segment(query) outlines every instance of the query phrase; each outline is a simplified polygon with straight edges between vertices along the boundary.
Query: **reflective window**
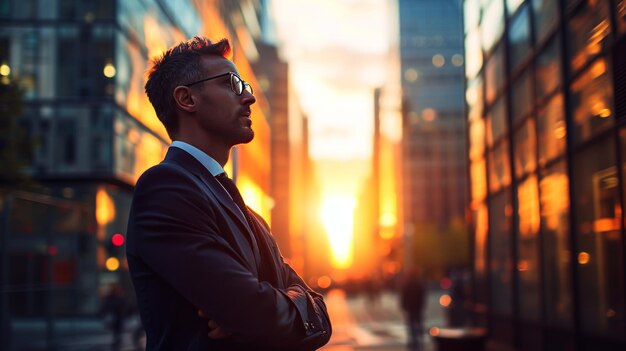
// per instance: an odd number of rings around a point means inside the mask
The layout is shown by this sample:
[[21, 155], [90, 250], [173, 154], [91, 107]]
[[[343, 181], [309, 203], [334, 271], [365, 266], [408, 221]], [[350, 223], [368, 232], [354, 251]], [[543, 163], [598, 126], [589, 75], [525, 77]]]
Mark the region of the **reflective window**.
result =
[[573, 174], [572, 178], [575, 198], [573, 200], [577, 250], [576, 255], [580, 297], [579, 311], [583, 332], [608, 335], [623, 338], [624, 322], [624, 267], [623, 244], [621, 237], [622, 214], [613, 138], [605, 138], [576, 154], [573, 159]]
[[492, 193], [497, 191], [500, 189], [509, 185], [511, 181], [511, 173], [510, 168], [508, 142], [505, 141], [488, 154], [489, 158], [488, 162], [489, 168], [489, 188]]
[[565, 162], [561, 161], [542, 172], [540, 183], [541, 225], [543, 253], [545, 313], [548, 324], [562, 326], [571, 326], [573, 321], [572, 316], [573, 307], [570, 264], [571, 256], [569, 241], [569, 182]]
[[512, 263], [511, 246], [511, 217], [512, 213], [511, 198], [509, 191], [504, 191], [492, 197], [489, 202], [489, 232], [488, 239], [489, 243], [490, 261], [491, 303], [494, 312], [501, 315], [510, 315], [512, 312]]
[[474, 160], [483, 157], [485, 148], [485, 128], [483, 119], [471, 120], [469, 126], [469, 156], [471, 160]]
[[625, 33], [626, 31], [626, 0], [619, 0], [616, 5], [617, 8], [616, 15], [617, 20], [618, 24], [618, 28], [620, 33]]
[[536, 58], [536, 96], [538, 101], [540, 101], [555, 90], [561, 83], [561, 59], [558, 40], [558, 36], [549, 43], [545, 50]]
[[540, 224], [538, 185], [537, 177], [532, 175], [524, 181], [520, 183], [517, 189], [518, 212], [517, 217], [518, 221], [517, 240], [518, 261], [516, 267], [519, 278], [519, 292], [520, 311], [522, 319], [531, 320], [539, 320], [541, 313], [540, 307], [539, 260], [539, 244], [538, 235]]
[[96, 20], [112, 20], [114, 17], [114, 9], [115, 1], [110, 0], [106, 1], [90, 0], [76, 1], [78, 0], [58, 0], [58, 16], [62, 19], [79, 20], [89, 22]]
[[476, 76], [480, 70], [482, 66], [483, 62], [483, 53], [481, 48], [479, 30], [475, 29], [468, 33], [465, 39], [465, 63], [466, 77], [470, 79]]
[[567, 134], [564, 112], [564, 104], [562, 94], [553, 97], [545, 107], [538, 111], [538, 116], [537, 120], [538, 128], [538, 150], [539, 164], [544, 165], [549, 161], [564, 154], [566, 147], [566, 132]]
[[483, 11], [483, 15], [481, 23], [482, 45], [484, 51], [489, 52], [500, 38], [504, 31], [504, 8], [502, 0], [491, 0], [485, 7]]
[[515, 174], [518, 179], [536, 169], [536, 139], [535, 122], [534, 118], [529, 118], [519, 130], [514, 134], [514, 156]]
[[528, 6], [523, 6], [513, 19], [512, 18], [508, 34], [510, 46], [509, 56], [510, 58], [511, 70], [514, 71], [518, 68], [520, 64], [524, 62], [531, 52], [530, 29], [530, 20]]
[[471, 188], [471, 199], [473, 203], [479, 202], [483, 200], [486, 196], [487, 191], [486, 174], [486, 170], [485, 157], [479, 159], [471, 161], [470, 166]]
[[490, 147], [499, 140], [505, 133], [507, 129], [506, 112], [504, 101], [506, 100], [502, 96], [493, 106], [489, 112], [486, 118], [487, 128], [487, 142]]
[[574, 142], [579, 143], [587, 140], [598, 132], [611, 126], [613, 122], [613, 89], [612, 80], [607, 69], [607, 61], [603, 58], [598, 60], [586, 71], [577, 78], [571, 85], [571, 99], [574, 127], [573, 131]]
[[534, 26], [536, 39], [536, 43], [541, 43], [552, 31], [556, 27], [558, 15], [557, 0], [533, 0], [532, 3], [534, 19]]
[[479, 25], [480, 15], [481, 8], [480, 7], [479, 0], [466, 0], [463, 5], [464, 9], [463, 16], [464, 14], [464, 27], [465, 33], [468, 33]]
[[607, 38], [610, 32], [609, 8], [608, 1], [604, 1], [584, 0], [576, 9], [568, 23], [568, 30], [569, 54], [570, 64], [573, 73], [578, 70], [594, 56], [600, 53], [607, 43]]
[[513, 85], [511, 97], [511, 111], [514, 124], [518, 122], [530, 112], [533, 106], [532, 91], [532, 74], [528, 70], [519, 77], [517, 79]]
[[506, 71], [505, 72], [504, 55], [504, 45], [500, 45], [494, 52], [494, 53], [488, 60], [485, 66], [485, 73], [486, 95], [487, 102], [490, 103], [495, 99], [497, 93], [504, 83]]
[[484, 104], [483, 83], [482, 78], [478, 77], [474, 79], [467, 82], [466, 100], [468, 107], [468, 118], [471, 120], [482, 119], [483, 112], [484, 108]]
[[488, 211], [487, 207], [484, 203], [480, 203], [472, 211], [475, 235], [474, 242], [474, 268], [476, 283], [476, 292], [475, 294], [476, 302], [485, 307], [488, 303], [487, 264], [487, 254], [488, 220]]

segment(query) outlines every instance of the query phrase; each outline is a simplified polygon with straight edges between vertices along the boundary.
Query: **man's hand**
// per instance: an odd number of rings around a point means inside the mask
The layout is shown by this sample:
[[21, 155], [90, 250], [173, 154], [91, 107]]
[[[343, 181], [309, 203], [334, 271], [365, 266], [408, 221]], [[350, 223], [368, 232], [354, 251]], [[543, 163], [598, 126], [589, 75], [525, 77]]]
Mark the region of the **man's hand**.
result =
[[208, 320], [208, 328], [209, 330], [208, 337], [212, 339], [224, 339], [229, 337], [230, 335], [231, 334], [227, 332], [218, 325], [215, 321], [211, 319], [207, 316], [200, 310], [198, 310], [198, 316], [200, 317]]

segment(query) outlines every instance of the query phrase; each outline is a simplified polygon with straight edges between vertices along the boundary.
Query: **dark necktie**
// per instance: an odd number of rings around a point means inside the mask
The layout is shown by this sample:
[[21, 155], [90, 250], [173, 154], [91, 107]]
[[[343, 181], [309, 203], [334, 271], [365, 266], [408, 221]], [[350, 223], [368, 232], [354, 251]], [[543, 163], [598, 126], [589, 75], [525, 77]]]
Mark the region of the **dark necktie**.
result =
[[227, 176], [226, 173], [222, 173], [215, 176], [215, 177], [226, 190], [242, 212], [254, 234], [254, 239], [248, 238], [250, 244], [254, 246], [252, 240], [256, 241], [256, 246], [259, 248], [265, 264], [261, 264], [261, 275], [265, 277], [277, 277], [276, 269], [272, 264], [268, 264], [271, 260], [271, 248], [263, 234], [262, 230], [258, 221], [248, 209], [234, 181]]
[[248, 211], [244, 201], [234, 181], [227, 176], [226, 173], [221, 173], [215, 177], [221, 184], [229, 194], [234, 201], [241, 210], [248, 221]]

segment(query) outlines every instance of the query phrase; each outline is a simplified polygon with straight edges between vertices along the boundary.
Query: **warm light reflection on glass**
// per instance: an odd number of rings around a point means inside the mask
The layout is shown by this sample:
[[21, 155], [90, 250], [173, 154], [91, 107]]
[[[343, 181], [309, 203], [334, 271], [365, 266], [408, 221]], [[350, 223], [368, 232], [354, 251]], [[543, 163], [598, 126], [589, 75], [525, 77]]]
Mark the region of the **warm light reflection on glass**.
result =
[[409, 82], [414, 82], [418, 79], [419, 75], [417, 71], [415, 69], [411, 68], [410, 68], [405, 71], [404, 76], [405, 80]]
[[538, 181], [536, 176], [532, 175], [525, 181], [520, 184], [518, 188], [518, 207], [519, 229], [519, 233], [521, 237], [532, 237], [538, 232], [540, 225], [540, 218], [538, 186]]
[[529, 263], [528, 260], [520, 260], [518, 263], [517, 267], [518, 271], [523, 272], [527, 271], [529, 267]]
[[110, 271], [115, 271], [119, 269], [120, 265], [120, 263], [118, 259], [114, 257], [110, 257], [106, 260], [105, 265], [106, 269]]
[[578, 255], [578, 263], [581, 265], [585, 265], [589, 263], [590, 261], [590, 254], [586, 252], [580, 252]]
[[356, 201], [354, 197], [346, 195], [326, 195], [323, 200], [321, 212], [322, 222], [327, 232], [331, 248], [332, 258], [331, 263], [333, 267], [340, 269], [346, 269], [350, 267], [352, 263], [353, 254], [352, 250], [353, 226], [353, 214]]
[[109, 78], [113, 78], [116, 74], [116, 68], [111, 63], [107, 63], [104, 67], [103, 69], [103, 73], [105, 77]]
[[434, 121], [436, 119], [437, 115], [436, 111], [434, 109], [430, 108], [427, 108], [422, 111], [422, 117], [425, 121], [430, 122]]
[[6, 64], [2, 64], [1, 66], [0, 64], [0, 75], [2, 76], [6, 76], [10, 75], [11, 71], [11, 70], [10, 66]]
[[116, 214], [114, 201], [103, 188], [98, 188], [96, 195], [96, 220], [98, 225], [102, 226], [106, 225], [115, 219]]
[[441, 54], [437, 54], [432, 57], [432, 63], [435, 67], [439, 68], [444, 66], [445, 62], [445, 58]]
[[438, 336], [440, 332], [440, 329], [437, 327], [431, 327], [429, 330], [429, 335], [432, 336]]
[[451, 61], [454, 66], [459, 67], [463, 65], [464, 61], [463, 56], [459, 54], [456, 54], [452, 56]]
[[554, 137], [557, 139], [562, 139], [566, 137], [566, 129], [565, 122], [562, 120], [560, 120], [555, 122]]

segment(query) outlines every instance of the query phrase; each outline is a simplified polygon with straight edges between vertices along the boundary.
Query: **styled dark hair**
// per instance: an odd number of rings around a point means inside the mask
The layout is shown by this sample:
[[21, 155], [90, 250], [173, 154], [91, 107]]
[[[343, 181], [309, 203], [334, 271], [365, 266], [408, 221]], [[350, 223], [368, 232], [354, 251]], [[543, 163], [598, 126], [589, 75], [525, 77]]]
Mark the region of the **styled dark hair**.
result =
[[230, 43], [226, 38], [214, 43], [205, 37], [197, 36], [168, 49], [162, 56], [152, 59], [150, 68], [148, 72], [148, 79], [145, 86], [145, 91], [159, 119], [163, 124], [172, 140], [178, 128], [178, 118], [175, 111], [175, 104], [173, 93], [176, 87], [202, 78], [206, 72], [202, 72], [200, 65], [201, 57], [205, 55], [214, 55], [226, 57], [231, 53]]

